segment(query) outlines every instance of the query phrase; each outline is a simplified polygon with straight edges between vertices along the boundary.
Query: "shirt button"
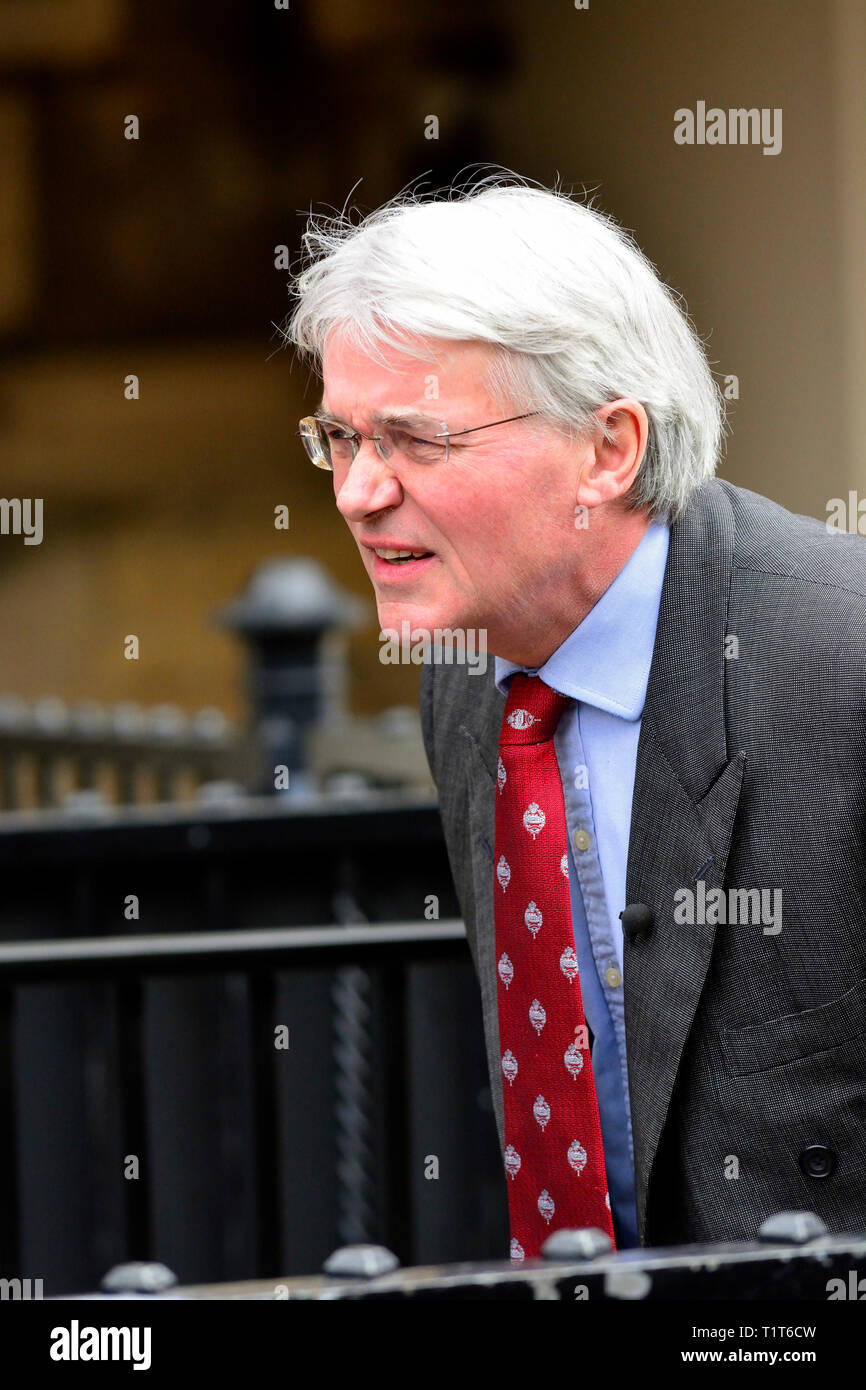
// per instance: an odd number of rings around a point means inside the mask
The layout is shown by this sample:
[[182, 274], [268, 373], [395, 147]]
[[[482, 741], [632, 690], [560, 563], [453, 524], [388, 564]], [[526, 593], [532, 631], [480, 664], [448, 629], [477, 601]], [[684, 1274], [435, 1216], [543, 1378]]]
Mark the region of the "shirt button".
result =
[[574, 833], [573, 842], [576, 849], [580, 851], [585, 851], [589, 848], [590, 842], [590, 838], [585, 830], [579, 829]]
[[607, 982], [611, 987], [616, 988], [622, 984], [622, 976], [618, 968], [614, 967], [609, 967], [605, 972], [605, 978]]

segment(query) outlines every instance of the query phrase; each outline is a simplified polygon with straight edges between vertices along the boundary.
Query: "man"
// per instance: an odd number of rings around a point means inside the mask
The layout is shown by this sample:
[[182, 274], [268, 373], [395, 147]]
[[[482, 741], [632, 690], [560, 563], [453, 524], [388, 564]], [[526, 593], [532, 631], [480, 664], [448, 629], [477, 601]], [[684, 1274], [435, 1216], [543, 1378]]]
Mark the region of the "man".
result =
[[777, 1210], [812, 1209], [833, 1232], [864, 1228], [866, 1204], [866, 543], [714, 477], [724, 423], [720, 400], [700, 342], [679, 304], [629, 237], [599, 212], [509, 176], [440, 202], [399, 198], [361, 222], [312, 223], [289, 336], [322, 367], [324, 400], [301, 430], [313, 463], [332, 470], [335, 498], [374, 585], [382, 629], [482, 631], [495, 662], [485, 673], [433, 660], [422, 669], [420, 712], [455, 884], [480, 985], [492, 1095], [509, 1199], [513, 1260], [532, 1256], [559, 1226], [599, 1226], [619, 1247], [748, 1238]]

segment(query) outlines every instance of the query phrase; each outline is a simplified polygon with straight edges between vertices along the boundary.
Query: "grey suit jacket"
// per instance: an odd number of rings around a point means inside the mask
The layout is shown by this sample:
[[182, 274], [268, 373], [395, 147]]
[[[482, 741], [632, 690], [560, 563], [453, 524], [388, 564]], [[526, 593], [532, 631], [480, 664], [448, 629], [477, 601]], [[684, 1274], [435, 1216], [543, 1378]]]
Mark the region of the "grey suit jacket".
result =
[[[764, 497], [715, 478], [697, 490], [682, 520], [673, 525], [638, 747], [627, 863], [626, 902], [647, 904], [653, 914], [650, 932], [624, 941], [624, 998], [639, 1237], [643, 1245], [753, 1238], [762, 1219], [782, 1209], [813, 1209], [833, 1232], [866, 1229], [866, 541], [791, 513]], [[493, 865], [496, 771], [504, 699], [496, 689], [492, 656], [483, 676], [462, 666], [426, 665], [421, 674], [421, 715], [427, 757], [436, 783], [448, 855], [480, 988], [489, 1072], [500, 1146], [504, 1146], [493, 904]], [[695, 888], [699, 879], [711, 888], [782, 890], [782, 927], [776, 935], [751, 922], [683, 925], [675, 921], [677, 889]]]

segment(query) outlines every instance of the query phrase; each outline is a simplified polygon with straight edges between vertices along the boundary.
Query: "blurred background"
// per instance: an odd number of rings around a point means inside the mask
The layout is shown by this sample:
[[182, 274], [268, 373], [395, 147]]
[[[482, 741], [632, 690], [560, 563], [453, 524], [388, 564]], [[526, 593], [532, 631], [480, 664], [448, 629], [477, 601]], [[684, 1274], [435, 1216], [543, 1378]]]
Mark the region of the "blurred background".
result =
[[[367, 211], [414, 179], [436, 188], [472, 165], [502, 164], [548, 184], [559, 178], [624, 224], [687, 304], [726, 396], [730, 431], [721, 476], [823, 520], [831, 500], [862, 487], [866, 390], [866, 13], [860, 1], [608, 0], [409, 5], [380, 0], [0, 0], [0, 453], [5, 499], [43, 499], [43, 540], [29, 546], [11, 523], [0, 537], [0, 851], [6, 900], [0, 916], [0, 1274], [45, 1278], [47, 1293], [94, 1287], [107, 1268], [129, 1258], [161, 1258], [187, 1283], [309, 1272], [341, 1241], [389, 1241], [404, 1262], [502, 1255], [506, 1222], [475, 993], [415, 714], [419, 667], [381, 665], [376, 614], [354, 543], [334, 507], [330, 479], [307, 464], [295, 430], [318, 385], [282, 346], [278, 331], [307, 210], [354, 204]], [[782, 146], [676, 144], [675, 110], [706, 106], [782, 109]], [[356, 932], [353, 946], [302, 936], [317, 925]], [[445, 1065], [460, 1079], [447, 1104], [434, 1093]], [[287, 930], [254, 947], [230, 933]], [[386, 922], [407, 928], [386, 947], [373, 929]]]

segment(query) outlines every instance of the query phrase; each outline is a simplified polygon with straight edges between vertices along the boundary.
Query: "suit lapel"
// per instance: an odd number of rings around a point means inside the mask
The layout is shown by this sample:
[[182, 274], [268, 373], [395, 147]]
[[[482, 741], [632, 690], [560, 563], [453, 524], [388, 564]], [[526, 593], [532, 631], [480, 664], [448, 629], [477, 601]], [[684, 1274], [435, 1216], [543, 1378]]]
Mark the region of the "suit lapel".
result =
[[497, 1078], [500, 1084], [490, 1084], [501, 1150], [504, 1151], [504, 1112], [501, 1083], [501, 1056], [499, 1040], [494, 904], [493, 896], [496, 777], [498, 761], [498, 739], [506, 702], [491, 679], [480, 693], [481, 706], [471, 729], [467, 723], [459, 726], [460, 735], [464, 739], [468, 770], [469, 816], [467, 830], [469, 845], [475, 913], [474, 929], [470, 942], [480, 983], [486, 1048], [491, 1078]]
[[696, 492], [682, 520], [672, 527], [657, 629], [638, 746], [626, 878], [626, 903], [646, 903], [654, 913], [651, 933], [624, 943], [624, 995], [630, 1098], [635, 1154], [636, 1203], [640, 1240], [646, 1242], [649, 1183], [682, 1054], [695, 1014], [713, 947], [715, 926], [675, 924], [676, 891], [703, 880], [708, 888], [722, 886], [745, 763], [745, 752], [728, 749], [724, 716], [727, 616], [733, 549], [733, 513], [722, 488], [713, 479]]

